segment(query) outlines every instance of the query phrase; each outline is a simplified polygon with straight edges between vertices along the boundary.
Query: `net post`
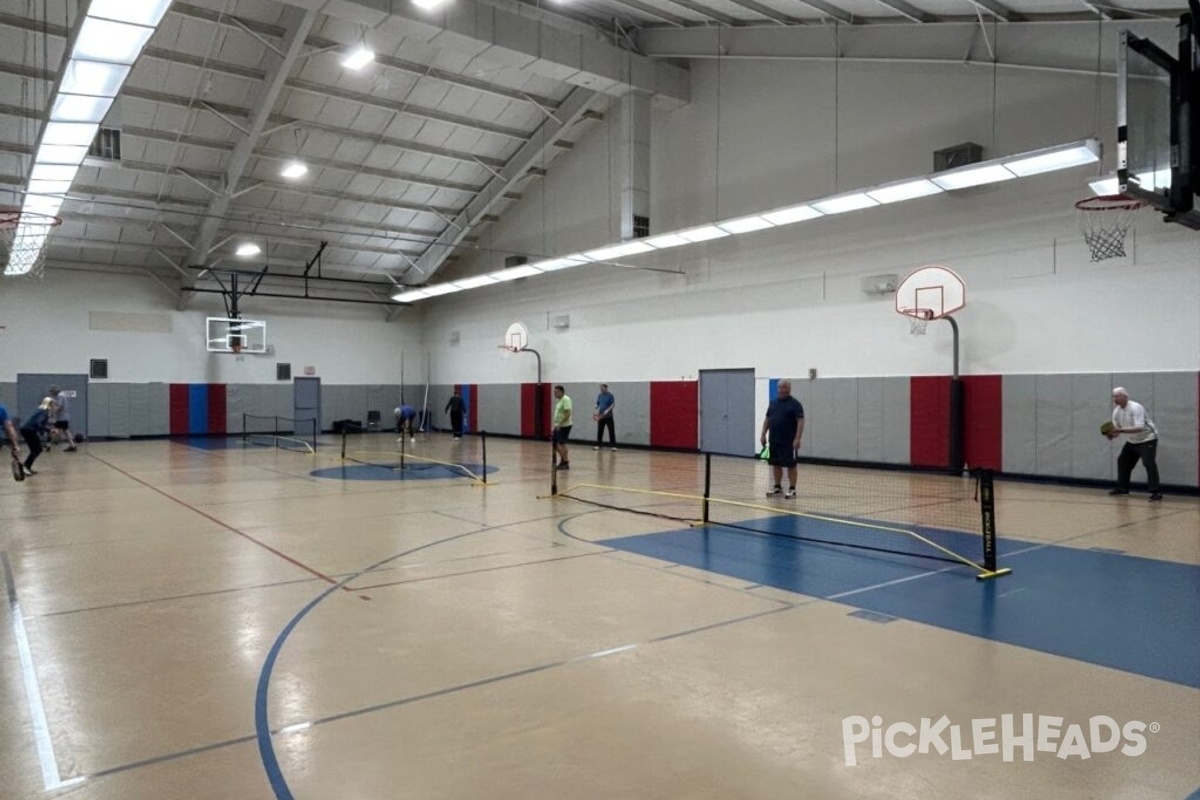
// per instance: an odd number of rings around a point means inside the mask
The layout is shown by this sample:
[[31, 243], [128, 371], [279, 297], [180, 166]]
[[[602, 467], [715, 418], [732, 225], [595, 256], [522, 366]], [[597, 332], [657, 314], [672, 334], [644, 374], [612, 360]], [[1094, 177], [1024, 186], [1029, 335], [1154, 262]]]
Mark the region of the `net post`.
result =
[[344, 462], [346, 458], [347, 432], [347, 428], [343, 423], [341, 431], [341, 458]]
[[702, 524], [708, 525], [710, 518], [710, 503], [711, 487], [712, 465], [712, 454], [706, 451], [705, 456], [705, 476], [704, 491], [702, 505]]
[[482, 454], [481, 452], [482, 470], [482, 481], [486, 486], [487, 480], [487, 447], [486, 443], [487, 439], [486, 431], [480, 431], [481, 444]]
[[247, 415], [244, 411], [242, 414], [242, 438], [244, 444], [248, 439]]
[[551, 496], [555, 496], [558, 494], [557, 477], [557, 468], [556, 457], [557, 453], [555, 447], [553, 436], [552, 435], [551, 440]]
[[1011, 569], [998, 567], [996, 548], [996, 526], [993, 470], [985, 468], [979, 471], [979, 499], [983, 540], [983, 566], [985, 571], [976, 575], [977, 579], [984, 580], [1011, 574]]
[[406, 470], [406, 459], [407, 445], [405, 437], [404, 438], [403, 434], [399, 437], [400, 441], [400, 462], [399, 467], [401, 471]]

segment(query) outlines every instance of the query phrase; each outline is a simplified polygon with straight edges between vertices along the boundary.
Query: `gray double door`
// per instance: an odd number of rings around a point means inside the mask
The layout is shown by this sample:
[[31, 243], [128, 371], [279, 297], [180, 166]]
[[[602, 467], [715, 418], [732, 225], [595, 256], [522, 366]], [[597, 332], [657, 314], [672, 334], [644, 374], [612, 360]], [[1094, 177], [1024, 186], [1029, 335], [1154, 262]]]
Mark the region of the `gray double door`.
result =
[[705, 370], [700, 370], [700, 447], [701, 451], [739, 455], [753, 455], [757, 439], [755, 421], [755, 373], [754, 368]]
[[37, 409], [41, 401], [47, 394], [49, 387], [56, 385], [67, 399], [70, 428], [72, 433], [87, 434], [88, 405], [87, 400], [89, 376], [85, 374], [32, 374], [17, 374], [17, 397], [18, 407], [12, 414], [23, 420], [28, 419]]

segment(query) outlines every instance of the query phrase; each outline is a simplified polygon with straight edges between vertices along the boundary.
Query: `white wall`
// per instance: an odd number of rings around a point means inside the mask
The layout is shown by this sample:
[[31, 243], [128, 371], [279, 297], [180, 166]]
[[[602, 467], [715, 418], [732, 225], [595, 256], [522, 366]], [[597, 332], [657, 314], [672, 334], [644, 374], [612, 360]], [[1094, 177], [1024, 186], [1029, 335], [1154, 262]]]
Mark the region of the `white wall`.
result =
[[[950, 328], [935, 322], [926, 337], [909, 337], [907, 322], [893, 312], [891, 299], [862, 294], [861, 277], [941, 262], [962, 274], [968, 286], [968, 307], [956, 317], [962, 329], [962, 371], [967, 374], [1195, 370], [1200, 364], [1200, 234], [1162, 223], [1156, 213], [1144, 210], [1128, 243], [1130, 257], [1092, 264], [1080, 235], [1072, 202], [1090, 194], [1086, 179], [1112, 167], [1113, 85], [1104, 81], [1098, 110], [1095, 78], [1031, 72], [1000, 72], [981, 70], [929, 66], [841, 67], [835, 100], [833, 65], [783, 62], [708, 62], [694, 65], [693, 104], [671, 114], [657, 113], [652, 134], [652, 232], [701, 223], [930, 171], [934, 150], [966, 141], [981, 143], [988, 158], [1101, 134], [1109, 154], [1102, 168], [1083, 168], [884, 207], [625, 260], [683, 271], [677, 276], [595, 265], [429, 301], [421, 304], [437, 382], [504, 382], [533, 380], [533, 357], [500, 358], [496, 347], [510, 321], [525, 321], [545, 362], [547, 381], [619, 381], [694, 377], [703, 368], [755, 366], [760, 375], [803, 375], [813, 366], [826, 376], [944, 374], [950, 372]], [[617, 239], [619, 176], [610, 170], [622, 129], [616, 102], [536, 186], [483, 237], [480, 253], [463, 271], [498, 267], [504, 253], [554, 254], [591, 248]], [[569, 314], [570, 328], [554, 331], [550, 318]], [[836, 148], [832, 114], [838, 112]]]
[[[382, 308], [314, 303], [303, 304], [257, 300], [244, 306], [243, 317], [267, 320], [267, 342], [275, 347], [274, 356], [241, 356], [209, 354], [205, 346], [205, 317], [226, 315], [215, 298], [195, 298], [182, 313], [167, 290], [148, 279], [125, 275], [62, 271], [48, 268], [44, 279], [0, 279], [0, 368], [0, 381], [12, 381], [19, 372], [87, 373], [90, 358], [108, 358], [110, 380], [117, 382], [187, 382], [274, 383], [276, 362], [291, 362], [294, 375], [302, 375], [304, 366], [315, 366], [317, 375], [330, 384], [398, 384], [400, 380], [400, 352], [405, 351], [406, 382], [415, 382], [424, 365], [417, 324], [405, 319], [387, 324]], [[89, 328], [89, 313], [93, 311], [155, 315], [169, 318], [170, 333], [96, 331]]]

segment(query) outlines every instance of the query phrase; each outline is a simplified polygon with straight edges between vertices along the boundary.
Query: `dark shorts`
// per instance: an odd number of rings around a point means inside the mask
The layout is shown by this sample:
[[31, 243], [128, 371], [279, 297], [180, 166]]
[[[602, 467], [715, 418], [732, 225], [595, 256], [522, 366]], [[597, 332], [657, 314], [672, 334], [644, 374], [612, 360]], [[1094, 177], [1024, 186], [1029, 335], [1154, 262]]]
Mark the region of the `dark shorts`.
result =
[[69, 430], [69, 420], [57, 420], [53, 423], [55, 428], [61, 430]]
[[571, 430], [573, 426], [561, 426], [563, 427], [556, 428], [553, 433], [553, 443], [567, 443]]
[[772, 466], [787, 467], [789, 468], [797, 465], [797, 461], [794, 450], [792, 448], [790, 441], [782, 446], [777, 446], [776, 442], [770, 442], [770, 456], [768, 463]]

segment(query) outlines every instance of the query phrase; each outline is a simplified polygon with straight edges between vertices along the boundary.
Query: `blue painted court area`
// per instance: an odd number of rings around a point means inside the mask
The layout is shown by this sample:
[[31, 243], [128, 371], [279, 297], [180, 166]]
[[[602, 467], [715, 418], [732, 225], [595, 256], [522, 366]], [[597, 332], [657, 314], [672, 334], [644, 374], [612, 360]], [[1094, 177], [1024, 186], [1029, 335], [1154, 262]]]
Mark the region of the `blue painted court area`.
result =
[[604, 540], [604, 545], [802, 594], [834, 600], [866, 610], [1180, 684], [1200, 688], [1200, 567], [1098, 551], [1047, 546], [1005, 557], [1004, 553], [1035, 547], [1032, 543], [1000, 540], [1000, 563], [1014, 573], [994, 580], [978, 582], [970, 570], [911, 557], [806, 542], [786, 537], [713, 526]]
[[174, 440], [193, 448], [211, 451], [231, 449], [241, 449], [246, 446], [244, 440], [239, 436], [224, 437], [220, 436], [193, 436]]
[[311, 471], [309, 475], [319, 478], [364, 481], [395, 481], [428, 480], [456, 478], [468, 478], [472, 475], [481, 476], [494, 473], [498, 468], [493, 466], [485, 468], [480, 464], [462, 464], [460, 469], [450, 465], [436, 464], [425, 464], [409, 465], [402, 469], [395, 463], [382, 463], [378, 464], [356, 464], [325, 468]]

